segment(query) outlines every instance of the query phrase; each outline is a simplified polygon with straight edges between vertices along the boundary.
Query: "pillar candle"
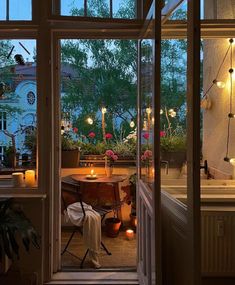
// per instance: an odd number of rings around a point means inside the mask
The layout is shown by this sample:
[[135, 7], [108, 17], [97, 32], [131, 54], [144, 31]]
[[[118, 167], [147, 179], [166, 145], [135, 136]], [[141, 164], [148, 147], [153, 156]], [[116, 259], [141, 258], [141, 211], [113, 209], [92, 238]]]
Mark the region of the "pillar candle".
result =
[[134, 237], [134, 231], [132, 229], [128, 229], [127, 231], [126, 229], [126, 237], [128, 240], [132, 240]]
[[27, 187], [31, 187], [35, 186], [35, 171], [33, 170], [29, 170], [25, 171], [25, 183]]
[[13, 187], [22, 187], [23, 185], [23, 173], [19, 172], [14, 172], [16, 173], [12, 173], [12, 177]]

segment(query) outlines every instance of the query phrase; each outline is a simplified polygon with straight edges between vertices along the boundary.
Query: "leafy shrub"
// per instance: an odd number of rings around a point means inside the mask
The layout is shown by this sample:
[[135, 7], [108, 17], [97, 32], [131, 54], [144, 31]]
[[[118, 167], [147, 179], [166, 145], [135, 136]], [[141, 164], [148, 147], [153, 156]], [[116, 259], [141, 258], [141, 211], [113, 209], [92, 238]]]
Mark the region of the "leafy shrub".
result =
[[78, 143], [77, 145], [76, 143], [70, 136], [66, 134], [67, 135], [62, 135], [61, 140], [61, 146], [62, 150], [74, 150], [79, 149]]

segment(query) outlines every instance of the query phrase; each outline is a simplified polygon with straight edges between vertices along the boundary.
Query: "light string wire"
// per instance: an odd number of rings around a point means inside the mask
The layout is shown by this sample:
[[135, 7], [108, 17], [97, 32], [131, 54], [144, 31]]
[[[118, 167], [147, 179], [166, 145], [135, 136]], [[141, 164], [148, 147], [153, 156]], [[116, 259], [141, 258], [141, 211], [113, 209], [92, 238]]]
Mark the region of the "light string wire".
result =
[[215, 84], [215, 80], [218, 80], [217, 79], [218, 77], [222, 67], [226, 59], [230, 49], [232, 47], [232, 43], [231, 42], [227, 50], [221, 63], [217, 72], [215, 79], [209, 87], [206, 91], [202, 97], [202, 99], [206, 97], [206, 96]]
[[[230, 89], [229, 110], [229, 114], [233, 113], [232, 112], [232, 105], [233, 87], [233, 56], [232, 58], [233, 54], [232, 42], [230, 42], [230, 46], [231, 50], [230, 55], [230, 66], [231, 66], [229, 70], [230, 76]], [[226, 149], [226, 158], [228, 158], [229, 149], [230, 133], [231, 118], [232, 117], [228, 116], [227, 134]]]

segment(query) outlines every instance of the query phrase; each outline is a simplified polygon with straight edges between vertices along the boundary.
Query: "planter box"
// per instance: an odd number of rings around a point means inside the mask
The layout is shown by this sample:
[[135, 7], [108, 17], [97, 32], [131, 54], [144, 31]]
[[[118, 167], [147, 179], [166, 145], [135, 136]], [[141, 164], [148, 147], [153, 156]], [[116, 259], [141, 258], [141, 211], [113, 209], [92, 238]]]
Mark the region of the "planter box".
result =
[[182, 167], [183, 164], [186, 160], [186, 152], [184, 151], [178, 151], [176, 152], [161, 152], [161, 160], [163, 160], [168, 161], [170, 169], [171, 168], [177, 168]]
[[80, 158], [80, 151], [78, 150], [63, 150], [61, 156], [61, 167], [64, 168], [75, 168], [79, 166]]

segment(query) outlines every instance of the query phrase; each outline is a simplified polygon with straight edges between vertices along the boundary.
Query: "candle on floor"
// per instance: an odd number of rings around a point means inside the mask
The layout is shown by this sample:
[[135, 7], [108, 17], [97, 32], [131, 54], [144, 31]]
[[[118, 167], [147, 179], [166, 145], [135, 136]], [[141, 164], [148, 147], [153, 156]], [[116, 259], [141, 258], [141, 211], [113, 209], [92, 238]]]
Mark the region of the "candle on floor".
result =
[[12, 177], [13, 187], [22, 187], [23, 185], [23, 173], [19, 172], [14, 172], [16, 173], [12, 173]]
[[128, 240], [132, 240], [134, 237], [134, 231], [131, 229], [127, 229], [126, 232], [126, 237]]
[[29, 170], [25, 171], [25, 183], [27, 187], [31, 187], [35, 186], [35, 171], [33, 170]]

